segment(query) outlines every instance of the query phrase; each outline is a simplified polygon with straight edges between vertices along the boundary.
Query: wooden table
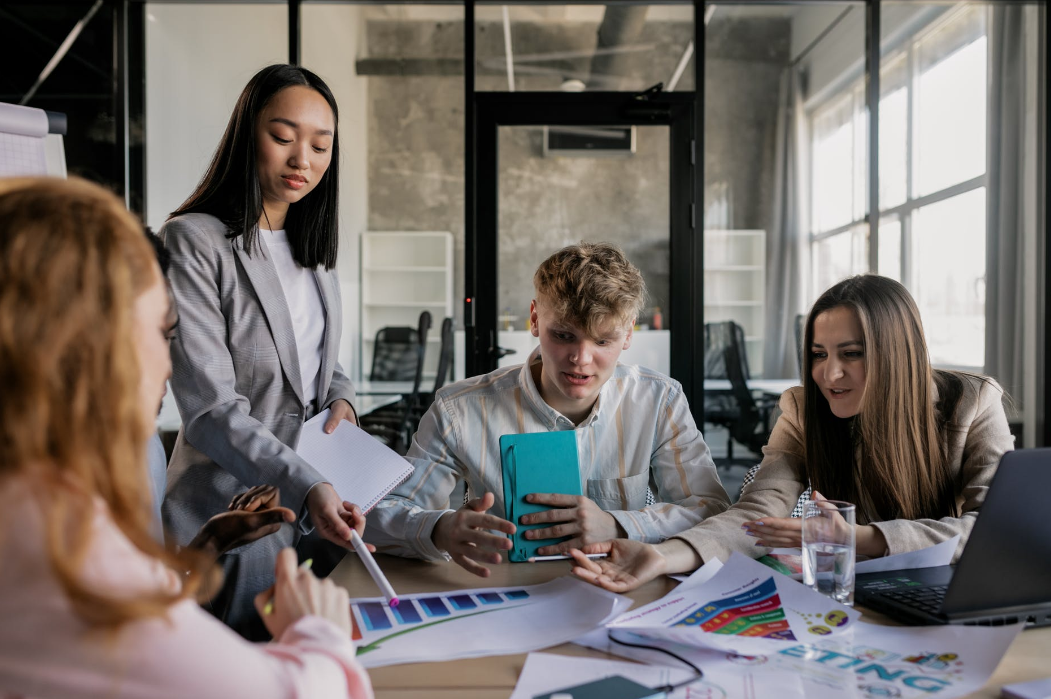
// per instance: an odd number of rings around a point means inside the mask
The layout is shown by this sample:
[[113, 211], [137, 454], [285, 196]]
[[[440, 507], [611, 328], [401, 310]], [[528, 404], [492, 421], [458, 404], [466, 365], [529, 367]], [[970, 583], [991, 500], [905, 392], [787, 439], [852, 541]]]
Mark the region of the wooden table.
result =
[[[377, 699], [505, 699], [510, 696], [526, 658], [526, 653], [433, 663], [402, 664], [369, 670]], [[568, 573], [571, 565], [564, 560], [528, 564], [505, 564], [491, 567], [492, 575], [486, 579], [475, 577], [453, 563], [434, 564], [377, 554], [376, 558], [396, 591], [403, 594], [483, 587], [498, 587], [539, 584]], [[1000, 687], [1005, 684], [1042, 678], [1051, 674], [1051, 628], [1024, 631], [1016, 640], [985, 687], [969, 696], [973, 698], [991, 699], [999, 696]], [[333, 580], [347, 588], [353, 598], [375, 596], [380, 594], [356, 555], [348, 555], [332, 573]], [[660, 599], [678, 584], [670, 578], [663, 577], [647, 584], [628, 595], [637, 606]], [[544, 651], [565, 655], [625, 659], [572, 644], [563, 644]], [[865, 621], [891, 625], [895, 623], [880, 615], [863, 610]]]

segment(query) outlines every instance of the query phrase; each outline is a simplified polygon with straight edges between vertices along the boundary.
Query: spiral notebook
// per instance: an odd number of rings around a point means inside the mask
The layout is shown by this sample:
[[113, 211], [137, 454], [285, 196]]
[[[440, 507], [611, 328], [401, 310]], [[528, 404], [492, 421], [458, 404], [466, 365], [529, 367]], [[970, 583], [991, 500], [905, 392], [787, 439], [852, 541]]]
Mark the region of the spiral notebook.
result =
[[342, 499], [358, 505], [366, 514], [384, 497], [413, 473], [413, 467], [406, 459], [383, 444], [374, 437], [350, 422], [341, 421], [333, 434], [325, 434], [323, 429], [331, 411], [326, 409], [305, 423], [301, 431], [296, 452], [320, 473], [323, 478], [332, 485]]

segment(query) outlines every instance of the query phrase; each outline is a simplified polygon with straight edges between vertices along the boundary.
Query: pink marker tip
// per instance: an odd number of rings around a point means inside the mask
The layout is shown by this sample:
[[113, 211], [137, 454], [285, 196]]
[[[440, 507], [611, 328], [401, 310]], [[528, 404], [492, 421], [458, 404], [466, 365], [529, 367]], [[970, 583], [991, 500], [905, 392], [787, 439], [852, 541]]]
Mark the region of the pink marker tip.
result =
[[394, 598], [389, 602], [389, 606], [392, 608], [397, 607], [399, 604], [399, 600], [398, 598]]

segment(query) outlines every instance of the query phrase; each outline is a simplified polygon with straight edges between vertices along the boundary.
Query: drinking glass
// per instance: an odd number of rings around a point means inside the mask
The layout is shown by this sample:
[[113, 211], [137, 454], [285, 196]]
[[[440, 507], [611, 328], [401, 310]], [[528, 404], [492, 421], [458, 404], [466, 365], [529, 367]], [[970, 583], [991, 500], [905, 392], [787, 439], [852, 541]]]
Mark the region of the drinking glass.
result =
[[843, 604], [853, 606], [856, 546], [855, 541], [855, 505], [847, 502], [830, 500], [810, 500], [804, 506], [802, 530], [803, 558], [803, 582], [813, 589]]

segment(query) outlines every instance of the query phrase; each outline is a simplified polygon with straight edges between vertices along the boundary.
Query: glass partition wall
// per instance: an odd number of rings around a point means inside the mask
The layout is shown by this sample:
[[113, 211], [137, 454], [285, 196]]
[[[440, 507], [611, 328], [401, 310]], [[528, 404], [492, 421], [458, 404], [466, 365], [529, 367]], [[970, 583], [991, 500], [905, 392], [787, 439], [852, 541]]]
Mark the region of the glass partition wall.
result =
[[[694, 286], [671, 282], [667, 228], [656, 215], [634, 219], [650, 205], [667, 209], [666, 186], [643, 172], [647, 158], [668, 158], [660, 128], [566, 133], [561, 128], [501, 127], [499, 281], [492, 289], [499, 328], [524, 333], [530, 271], [550, 247], [631, 227], [624, 244], [646, 275], [653, 295], [639, 326], [669, 325], [665, 298], [685, 293], [703, 297], [703, 322], [733, 321], [742, 327], [751, 376], [769, 379], [798, 377], [797, 321], [822, 290], [848, 275], [871, 270], [901, 280], [920, 304], [934, 364], [988, 373], [1006, 387], [1014, 400], [1013, 423], [1027, 446], [1046, 442], [1046, 353], [1046, 8], [1044, 3], [847, 1], [815, 3], [772, 2], [631, 4], [298, 2], [300, 59], [332, 85], [341, 106], [343, 177], [341, 274], [345, 299], [344, 366], [361, 376], [364, 357], [362, 233], [449, 233], [452, 240], [452, 310], [459, 338], [463, 335], [469, 188], [464, 178], [473, 92], [642, 91], [660, 82], [665, 90], [693, 92], [699, 70], [704, 87], [695, 177], [700, 178], [695, 217], [704, 275]], [[288, 60], [288, 3], [146, 3], [143, 29], [146, 39], [146, 219], [154, 226], [193, 188], [245, 80], [263, 64]], [[878, 31], [878, 111], [871, 117], [865, 37]], [[615, 137], [635, 148], [633, 156], [591, 157], [578, 151], [612, 143]], [[628, 182], [637, 206], [616, 212], [631, 196], [614, 196]], [[703, 24], [701, 57], [697, 57], [694, 17]], [[209, 27], [227, 27], [221, 42], [208, 40]], [[455, 378], [465, 375], [461, 345]]]

